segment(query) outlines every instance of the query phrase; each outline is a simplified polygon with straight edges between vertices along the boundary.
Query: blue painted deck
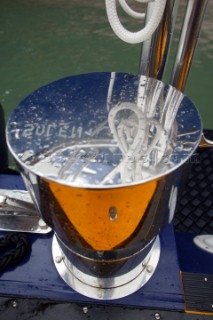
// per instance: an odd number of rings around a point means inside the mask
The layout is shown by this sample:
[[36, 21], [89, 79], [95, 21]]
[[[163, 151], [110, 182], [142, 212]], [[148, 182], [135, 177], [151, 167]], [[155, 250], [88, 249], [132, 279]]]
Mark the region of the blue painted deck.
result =
[[[0, 281], [0, 297], [4, 295], [26, 297], [59, 301], [76, 301], [96, 303], [103, 303], [103, 301], [97, 301], [85, 297], [75, 292], [61, 279], [56, 270], [52, 258], [51, 248], [52, 242], [52, 234], [44, 236], [29, 235], [32, 242], [32, 248], [30, 256], [20, 265], [2, 274]], [[180, 310], [184, 310], [180, 272], [173, 228], [170, 224], [165, 228], [160, 237], [162, 246], [160, 261], [154, 274], [146, 285], [138, 291], [127, 297], [111, 301], [104, 301], [105, 304], [118, 305], [126, 305], [134, 307]], [[20, 176], [11, 175], [0, 175], [0, 188], [16, 189], [25, 188]], [[4, 236], [5, 232], [1, 232], [0, 236]]]

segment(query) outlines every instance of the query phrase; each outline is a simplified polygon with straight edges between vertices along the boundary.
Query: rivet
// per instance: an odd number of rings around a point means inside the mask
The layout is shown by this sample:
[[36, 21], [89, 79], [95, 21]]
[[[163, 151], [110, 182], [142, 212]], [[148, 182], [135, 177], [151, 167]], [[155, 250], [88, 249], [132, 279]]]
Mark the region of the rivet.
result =
[[55, 261], [57, 263], [61, 263], [63, 259], [63, 257], [61, 256], [56, 256]]
[[148, 273], [152, 273], [153, 271], [153, 267], [151, 265], [147, 265], [146, 270]]
[[111, 221], [115, 221], [117, 219], [118, 211], [117, 213], [117, 208], [112, 206], [112, 207], [109, 208], [109, 216]]
[[14, 299], [11, 303], [11, 305], [13, 308], [17, 308], [18, 306], [18, 302], [15, 300]]
[[156, 320], [160, 320], [161, 318], [160, 314], [159, 313], [155, 313], [155, 318]]
[[104, 254], [104, 251], [97, 251], [97, 254], [99, 258], [102, 258]]
[[86, 314], [88, 313], [88, 307], [84, 306], [86, 307], [83, 307], [83, 313]]
[[44, 219], [39, 219], [38, 224], [40, 228], [44, 230], [45, 228], [46, 230], [48, 226], [47, 225], [43, 220]]

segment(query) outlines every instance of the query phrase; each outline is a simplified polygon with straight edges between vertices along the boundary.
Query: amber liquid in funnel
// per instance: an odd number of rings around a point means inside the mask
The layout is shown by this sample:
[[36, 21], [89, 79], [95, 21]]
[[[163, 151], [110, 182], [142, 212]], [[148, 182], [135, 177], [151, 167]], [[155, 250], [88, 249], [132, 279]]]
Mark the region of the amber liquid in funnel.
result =
[[[87, 246], [97, 251], [110, 250], [120, 245], [125, 241], [132, 236], [140, 223], [155, 192], [157, 185], [157, 181], [155, 180], [144, 184], [121, 188], [103, 189], [88, 189], [65, 186], [51, 181], [45, 180], [45, 195], [49, 194], [51, 197], [46, 198], [46, 208], [53, 205], [55, 211], [54, 224], [59, 224], [61, 229], [66, 233], [68, 229], [73, 234], [68, 236], [75, 237], [70, 241], [76, 242], [75, 236], [80, 238]], [[67, 224], [72, 225], [72, 229], [66, 228]], [[52, 204], [57, 202], [57, 206]]]

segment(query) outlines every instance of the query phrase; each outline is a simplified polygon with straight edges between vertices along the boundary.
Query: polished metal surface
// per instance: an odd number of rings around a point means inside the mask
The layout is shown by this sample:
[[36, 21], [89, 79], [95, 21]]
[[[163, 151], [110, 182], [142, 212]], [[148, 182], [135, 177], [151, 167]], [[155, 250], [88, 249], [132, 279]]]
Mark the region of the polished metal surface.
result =
[[[120, 73], [92, 73], [62, 79], [41, 88], [29, 95], [12, 113], [7, 126], [7, 137], [8, 145], [17, 162], [29, 192], [44, 221], [54, 230], [63, 252], [70, 264], [93, 279], [122, 277], [136, 268], [145, 258], [151, 249], [152, 244], [164, 226], [172, 221], [184, 165], [199, 145], [202, 133], [202, 126], [199, 114], [191, 101], [176, 89], [157, 80], [143, 76]], [[151, 267], [146, 270], [151, 273]], [[64, 260], [59, 257], [58, 261]]]
[[36, 209], [28, 192], [21, 190], [14, 190], [0, 189], [0, 231], [13, 231], [35, 233], [43, 234], [50, 233], [51, 229], [42, 219], [40, 215]]
[[112, 277], [106, 277], [104, 278], [91, 276], [80, 270], [68, 259], [62, 250], [56, 237], [54, 235], [52, 246], [53, 259], [57, 270], [65, 282], [76, 291], [86, 296], [97, 299], [104, 300], [117, 299], [128, 295], [138, 290], [147, 283], [155, 271], [160, 257], [160, 244], [159, 237], [157, 237], [146, 257], [135, 267], [123, 275]]
[[191, 65], [200, 32], [203, 19], [208, 2], [208, 0], [189, 0], [186, 11], [183, 25], [178, 47], [174, 66], [170, 83], [179, 90], [183, 91], [187, 80]]
[[[199, 115], [196, 109], [188, 98], [174, 88], [159, 81], [141, 76], [118, 73], [114, 75], [114, 84], [111, 88], [111, 73], [95, 73], [81, 76], [75, 76], [53, 83], [38, 90], [24, 100], [13, 112], [7, 126], [7, 139], [10, 150], [20, 165], [36, 175], [64, 185], [88, 188], [107, 189], [119, 186], [131, 186], [153, 180], [174, 170], [187, 160], [197, 147], [200, 139], [201, 131], [201, 124]], [[109, 91], [112, 91], [109, 102]]]
[[[189, 0], [188, 3], [183, 23], [181, 35], [180, 37], [176, 55], [175, 62], [173, 69], [170, 84], [176, 88], [181, 91], [185, 91], [184, 90], [189, 73], [194, 55], [202, 24], [204, 16], [208, 2], [208, 0], [202, 0], [204, 1], [196, 0]], [[203, 135], [200, 145], [200, 147], [204, 148], [213, 146], [213, 141], [210, 140]]]
[[9, 147], [19, 165], [27, 187], [44, 220], [56, 233], [63, 244], [69, 247], [71, 251], [78, 251], [79, 255], [99, 259], [97, 251], [111, 251], [110, 256], [104, 259], [125, 258], [139, 251], [154, 239], [164, 225], [171, 221], [169, 201], [171, 190], [175, 188], [181, 178], [176, 173], [176, 168], [182, 170], [182, 166], [197, 148], [201, 137], [202, 129], [200, 118], [196, 109], [188, 98], [174, 88], [159, 81], [142, 76], [119, 73], [93, 73], [65, 78], [37, 90], [24, 100], [13, 112], [7, 126], [7, 139]]
[[[171, 0], [167, 1], [163, 17], [161, 22], [159, 26], [156, 31], [151, 38], [143, 43], [139, 72], [141, 74], [161, 80], [163, 76], [165, 69], [166, 64], [172, 39], [174, 26], [177, 12], [179, 4], [179, 0]], [[153, 4], [151, 2], [148, 6], [146, 22], [149, 21], [149, 14], [152, 12], [153, 8], [152, 9]]]
[[[202, 131], [200, 118], [196, 109], [188, 98], [172, 87], [156, 80], [142, 76], [119, 73], [95, 73], [66, 78], [39, 89], [24, 100], [13, 112], [7, 126], [7, 137], [9, 148], [17, 161], [29, 191], [44, 220], [56, 233], [64, 244], [75, 250], [82, 250], [81, 255], [92, 256], [97, 255], [93, 250], [113, 250], [123, 257], [128, 256], [139, 250], [137, 243], [143, 246], [150, 242], [169, 219], [165, 218], [169, 213], [168, 202], [170, 195], [170, 189], [174, 184], [173, 179], [168, 174], [173, 172], [187, 160], [198, 146]], [[127, 254], [116, 249], [129, 247]], [[117, 213], [113, 220], [111, 215], [112, 211]], [[152, 227], [154, 217], [158, 222]], [[159, 218], [155, 218], [156, 210]], [[160, 217], [162, 209], [164, 217]]]

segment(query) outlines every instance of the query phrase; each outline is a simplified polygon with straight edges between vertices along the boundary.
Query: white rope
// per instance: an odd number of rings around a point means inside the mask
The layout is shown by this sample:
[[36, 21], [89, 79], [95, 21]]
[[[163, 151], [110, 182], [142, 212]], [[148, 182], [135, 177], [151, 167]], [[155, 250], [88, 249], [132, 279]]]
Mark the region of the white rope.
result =
[[[133, 44], [140, 43], [149, 39], [157, 28], [162, 18], [167, 0], [155, 0], [153, 3], [153, 10], [149, 20], [143, 29], [139, 31], [135, 32], [131, 32], [124, 28], [120, 21], [117, 13], [116, 2], [118, 0], [105, 0], [106, 10], [109, 22], [113, 30], [118, 37], [122, 40], [128, 43]], [[125, 6], [125, 11], [128, 11], [127, 6], [130, 10], [130, 11], [136, 14], [136, 12], [129, 7], [124, 0], [119, 0], [120, 4], [122, 3], [123, 6]]]
[[[123, 157], [119, 164], [103, 178], [102, 185], [113, 179], [119, 173], [122, 183], [138, 181], [149, 176], [151, 171], [154, 170], [158, 163], [162, 161], [163, 157], [168, 150], [168, 138], [164, 133], [162, 124], [154, 119], [154, 115], [152, 113], [152, 118], [147, 118], [147, 116], [135, 103], [127, 102], [123, 102], [110, 109], [108, 117], [108, 122], [112, 135], [123, 155]], [[130, 111], [129, 117], [124, 119], [119, 113], [125, 111]], [[152, 126], [155, 130], [152, 132]]]
[[145, 13], [140, 13], [133, 10], [126, 2], [126, 0], [119, 0], [119, 2], [122, 8], [126, 13], [132, 17], [137, 19], [141, 19], [145, 18]]

